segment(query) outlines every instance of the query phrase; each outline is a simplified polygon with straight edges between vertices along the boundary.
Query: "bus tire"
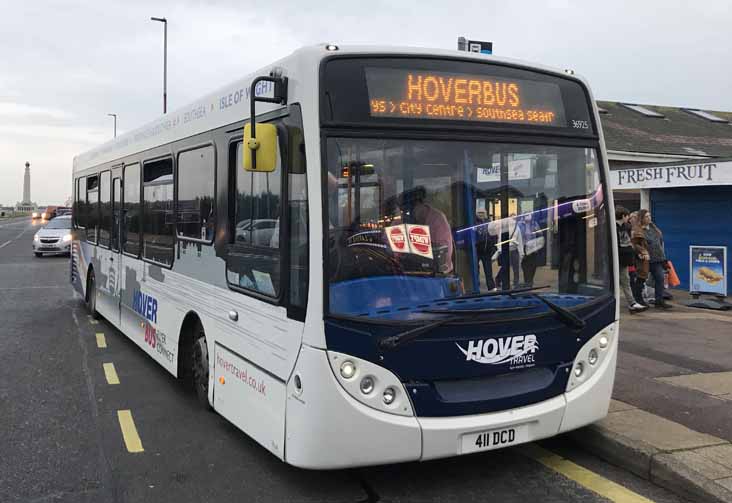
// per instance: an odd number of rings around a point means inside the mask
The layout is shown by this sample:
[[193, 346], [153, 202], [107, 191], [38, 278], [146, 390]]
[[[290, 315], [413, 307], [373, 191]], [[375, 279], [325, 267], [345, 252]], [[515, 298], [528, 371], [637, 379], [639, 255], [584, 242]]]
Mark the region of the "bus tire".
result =
[[99, 314], [96, 308], [96, 286], [95, 277], [93, 269], [90, 269], [87, 278], [86, 303], [87, 309], [89, 313], [93, 319], [99, 319]]
[[190, 374], [197, 399], [201, 406], [207, 409], [211, 409], [208, 396], [209, 388], [209, 356], [206, 337], [202, 326], [198, 320], [194, 329], [192, 347], [190, 352], [191, 356], [190, 365]]

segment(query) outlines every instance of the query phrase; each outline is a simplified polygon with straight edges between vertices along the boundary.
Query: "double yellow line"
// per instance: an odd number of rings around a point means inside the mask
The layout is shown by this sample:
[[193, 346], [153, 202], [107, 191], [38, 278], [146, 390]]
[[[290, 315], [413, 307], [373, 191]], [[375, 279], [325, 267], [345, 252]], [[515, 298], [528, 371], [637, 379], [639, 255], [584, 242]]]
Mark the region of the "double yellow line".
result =
[[[145, 452], [133, 418], [132, 414], [130, 410], [118, 410], [117, 415], [124, 442], [128, 452], [133, 453]], [[109, 385], [120, 385], [120, 380], [113, 362], [103, 363], [103, 368], [106, 380]], [[96, 332], [96, 341], [98, 349], [107, 349], [107, 344], [104, 333]]]
[[535, 444], [527, 444], [518, 448], [518, 452], [532, 459], [574, 481], [584, 487], [614, 502], [621, 503], [653, 503], [653, 501], [642, 496], [575, 463]]

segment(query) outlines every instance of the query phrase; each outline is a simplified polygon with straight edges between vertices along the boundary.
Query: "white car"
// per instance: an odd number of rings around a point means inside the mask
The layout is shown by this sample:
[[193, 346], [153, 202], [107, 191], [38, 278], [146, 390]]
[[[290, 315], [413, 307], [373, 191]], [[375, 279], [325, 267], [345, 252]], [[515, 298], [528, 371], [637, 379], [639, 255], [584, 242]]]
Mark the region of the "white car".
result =
[[64, 215], [51, 220], [47, 225], [42, 228], [34, 235], [33, 244], [33, 251], [36, 256], [39, 257], [46, 253], [53, 254], [70, 254], [70, 247], [72, 238], [71, 233], [72, 228], [70, 215]]

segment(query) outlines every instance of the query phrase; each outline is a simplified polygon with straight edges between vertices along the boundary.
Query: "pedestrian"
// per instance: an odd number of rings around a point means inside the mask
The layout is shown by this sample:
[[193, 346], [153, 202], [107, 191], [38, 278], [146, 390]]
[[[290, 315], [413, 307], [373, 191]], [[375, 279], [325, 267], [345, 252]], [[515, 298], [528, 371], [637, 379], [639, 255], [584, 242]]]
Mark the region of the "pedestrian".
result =
[[[507, 218], [495, 220], [489, 224], [489, 232], [494, 235], [501, 238], [496, 244], [497, 250], [493, 258], [498, 260], [500, 268], [496, 277], [496, 283], [498, 288], [504, 290], [511, 288], [511, 283], [513, 283], [513, 288], [518, 288], [520, 279], [519, 274], [519, 270], [523, 248], [523, 242], [521, 233], [514, 213]], [[509, 254], [503, 253], [503, 245], [508, 242]], [[509, 272], [513, 272], [513, 279], [509, 281]]]
[[533, 217], [532, 212], [525, 214], [520, 226], [524, 251], [521, 266], [524, 276], [524, 285], [528, 287], [532, 287], [536, 270], [539, 264], [540, 254], [545, 245], [545, 239], [540, 226]]
[[615, 211], [616, 221], [616, 227], [618, 246], [619, 268], [619, 281], [630, 313], [634, 314], [649, 309], [636, 301], [631, 288], [628, 267], [634, 264], [635, 255], [635, 251], [631, 242], [629, 223], [630, 212], [622, 206], [618, 206]]
[[478, 261], [482, 266], [485, 277], [486, 287], [489, 291], [495, 290], [496, 286], [493, 278], [492, 257], [496, 250], [496, 238], [490, 234], [488, 228], [490, 221], [485, 210], [480, 209], [477, 213], [476, 218], [476, 252]]
[[646, 301], [644, 296], [645, 284], [648, 278], [649, 272], [649, 258], [647, 243], [644, 231], [640, 223], [637, 210], [636, 212], [631, 213], [629, 222], [631, 226], [631, 242], [635, 251], [635, 262], [634, 266], [635, 272], [631, 286], [632, 291], [637, 302], [646, 307], [650, 307]]
[[649, 270], [654, 282], [654, 294], [655, 298], [654, 307], [660, 309], [670, 309], [672, 306], [664, 300], [664, 280], [665, 273], [668, 268], [668, 262], [665, 254], [663, 234], [659, 228], [652, 221], [651, 215], [648, 210], [642, 209], [639, 213], [638, 217], [646, 239], [649, 259]]

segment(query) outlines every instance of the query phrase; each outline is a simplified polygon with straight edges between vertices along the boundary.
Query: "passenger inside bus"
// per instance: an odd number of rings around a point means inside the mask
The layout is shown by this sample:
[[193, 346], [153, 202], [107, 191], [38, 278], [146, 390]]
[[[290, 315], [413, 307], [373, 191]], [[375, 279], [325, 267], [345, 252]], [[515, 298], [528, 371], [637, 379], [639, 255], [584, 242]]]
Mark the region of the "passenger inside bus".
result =
[[431, 205], [425, 202], [426, 196], [426, 190], [424, 186], [418, 186], [399, 195], [399, 205], [407, 216], [406, 223], [429, 226], [431, 244], [437, 265], [438, 273], [449, 274], [453, 272], [453, 254], [454, 246], [451, 225], [443, 212]]

